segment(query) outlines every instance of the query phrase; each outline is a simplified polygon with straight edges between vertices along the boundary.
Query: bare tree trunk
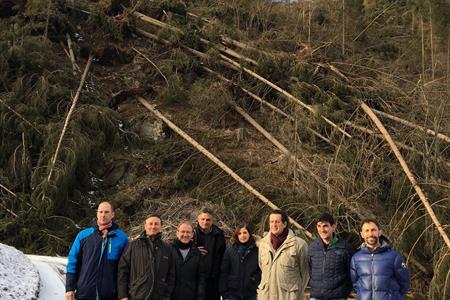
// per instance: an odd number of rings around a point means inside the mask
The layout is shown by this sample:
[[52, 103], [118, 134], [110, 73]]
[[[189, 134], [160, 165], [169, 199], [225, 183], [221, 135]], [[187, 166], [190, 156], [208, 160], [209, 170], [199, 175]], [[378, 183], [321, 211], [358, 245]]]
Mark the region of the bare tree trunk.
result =
[[[260, 193], [243, 179], [220, 160], [195, 140], [182, 130], [176, 125], [168, 119], [145, 99], [141, 97], [138, 97], [139, 102], [160, 119], [165, 123], [173, 130], [203, 154], [217, 165], [235, 180], [249, 191], [254, 195], [261, 201], [273, 209], [279, 209], [276, 205], [263, 195]], [[302, 231], [307, 237], [312, 238], [312, 234], [292, 218], [289, 218], [291, 223], [296, 227]]]
[[342, 196], [334, 189], [332, 185], [325, 181], [319, 176], [313, 172], [313, 165], [309, 166], [298, 158], [293, 154], [282, 144], [265, 129], [260, 125], [249, 115], [241, 108], [236, 105], [232, 105], [239, 114], [240, 114], [265, 137], [284, 154], [297, 165], [299, 166], [300, 170], [304, 171], [310, 176], [322, 187], [330, 193], [340, 201], [361, 219], [366, 218], [361, 213], [359, 209], [353, 204], [349, 204], [347, 198]]
[[[311, 106], [306, 104], [283, 89], [256, 73], [247, 68], [241, 66], [241, 65], [225, 56], [221, 55], [222, 59], [231, 64], [237, 68], [240, 68], [248, 74], [259, 80], [259, 81], [263, 82], [273, 88], [290, 101], [299, 105], [310, 112], [310, 113], [315, 114], [316, 112]], [[351, 138], [351, 135], [344, 130], [332, 121], [326, 117], [322, 115], [319, 116], [327, 123], [334, 128], [339, 131], [347, 137]]]
[[387, 118], [402, 124], [410, 127], [424, 132], [429, 135], [434, 136], [450, 144], [450, 137], [446, 135], [424, 127], [416, 124], [412, 122], [405, 120], [393, 115], [374, 109], [372, 109], [375, 113], [379, 115]]
[[0, 188], [4, 189], [5, 191], [9, 193], [15, 197], [17, 197], [16, 194], [6, 187], [0, 183]]
[[450, 36], [448, 36], [447, 39], [447, 53], [446, 65], [446, 70], [447, 88], [449, 92], [450, 90]]
[[425, 54], [424, 35], [424, 30], [423, 17], [421, 14], [420, 18], [421, 32], [421, 56], [422, 74], [422, 81], [421, 79], [422, 85], [425, 83]]
[[46, 18], [46, 22], [44, 32], [44, 37], [47, 38], [48, 34], [49, 21], [51, 12], [52, 1], [48, 1], [47, 12]]
[[73, 51], [71, 38], [70, 38], [69, 34], [66, 34], [67, 41], [69, 52], [69, 57], [72, 64], [73, 74], [76, 75], [76, 71], [80, 71], [80, 70], [76, 62], [76, 59]]
[[93, 55], [90, 55], [84, 71], [81, 78], [80, 83], [75, 96], [73, 99], [72, 104], [66, 117], [64, 125], [62, 130], [60, 136], [54, 155], [53, 155], [47, 180], [50, 181], [56, 161], [58, 157], [60, 148], [66, 131], [69, 124], [70, 118], [73, 113], [85, 81], [88, 72], [91, 65], [93, 59]]
[[440, 222], [437, 218], [430, 204], [422, 190], [418, 184], [414, 176], [410, 170], [407, 164], [394, 142], [384, 126], [375, 114], [365, 103], [361, 103], [361, 107], [372, 120], [380, 131], [387, 142], [391, 148], [398, 160], [402, 168], [412, 185], [423, 204], [425, 208], [436, 227], [438, 231], [441, 235], [448, 248], [450, 249], [450, 241]]
[[42, 134], [42, 132], [34, 125], [29, 121], [22, 116], [21, 114], [16, 111], [11, 107], [7, 104], [6, 103], [4, 100], [0, 99], [0, 103], [2, 103], [4, 105], [12, 112], [26, 123], [40, 134]]
[[342, 55], [345, 55], [345, 0], [342, 0]]
[[432, 80], [436, 79], [435, 78], [435, 65], [434, 48], [433, 33], [432, 14], [431, 3], [429, 7], [430, 17], [429, 23], [430, 29], [430, 42], [431, 60], [431, 64]]
[[312, 13], [311, 8], [311, 2], [308, 2], [308, 44], [310, 47], [311, 43], [311, 17]]

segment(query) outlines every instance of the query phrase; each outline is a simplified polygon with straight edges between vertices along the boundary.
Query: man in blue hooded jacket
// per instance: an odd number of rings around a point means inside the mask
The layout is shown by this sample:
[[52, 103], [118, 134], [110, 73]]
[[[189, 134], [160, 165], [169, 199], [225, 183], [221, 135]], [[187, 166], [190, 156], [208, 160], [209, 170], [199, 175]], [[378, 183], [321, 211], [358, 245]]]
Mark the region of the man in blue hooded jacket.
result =
[[93, 222], [92, 226], [81, 231], [77, 236], [68, 255], [68, 259], [66, 279], [66, 300], [117, 300], [117, 271], [118, 261], [122, 253], [128, 242], [128, 237], [112, 220], [114, 216], [113, 206], [108, 202], [101, 202], [98, 207], [97, 212], [97, 217]]
[[389, 242], [386, 238], [382, 236], [379, 223], [374, 219], [367, 219], [362, 221], [361, 226], [361, 235], [364, 240], [363, 244], [358, 252], [354, 254], [351, 260], [351, 277], [357, 296], [357, 300], [379, 300], [383, 299], [390, 300], [399, 300], [404, 298], [410, 287], [410, 273], [406, 265], [404, 257], [397, 252], [391, 249]]

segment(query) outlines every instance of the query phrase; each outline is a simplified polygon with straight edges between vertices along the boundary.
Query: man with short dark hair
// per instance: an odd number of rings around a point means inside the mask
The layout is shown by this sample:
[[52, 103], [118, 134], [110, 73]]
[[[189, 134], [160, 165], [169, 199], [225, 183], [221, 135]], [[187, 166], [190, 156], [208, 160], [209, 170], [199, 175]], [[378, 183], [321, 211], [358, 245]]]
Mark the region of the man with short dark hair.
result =
[[260, 242], [259, 247], [259, 266], [262, 273], [262, 277], [258, 289], [257, 300], [271, 300], [275, 299], [292, 300], [303, 300], [304, 292], [309, 279], [308, 256], [308, 245], [304, 240], [294, 235], [293, 231], [289, 229], [289, 218], [285, 212], [278, 210], [273, 210], [269, 216], [269, 221], [270, 233], [265, 236]]
[[410, 287], [410, 273], [406, 265], [404, 257], [396, 251], [392, 250], [388, 240], [382, 235], [380, 226], [377, 220], [373, 219], [367, 219], [362, 221], [361, 226], [361, 236], [364, 241], [359, 251], [352, 256], [351, 263], [351, 278], [357, 295], [357, 299], [364, 300], [371, 300], [386, 299], [399, 300], [404, 298]]
[[350, 277], [350, 262], [353, 251], [349, 243], [345, 240], [341, 238], [335, 233], [336, 229], [336, 224], [334, 218], [328, 213], [322, 213], [317, 220], [316, 226], [319, 237], [312, 242], [309, 247], [309, 262], [310, 276], [311, 300], [340, 300], [347, 299], [352, 289], [352, 283]]
[[223, 256], [226, 249], [226, 244], [224, 234], [220, 228], [214, 224], [214, 215], [212, 211], [207, 208], [203, 208], [200, 212], [197, 219], [197, 226], [195, 229], [195, 244], [203, 255], [204, 266], [206, 279], [205, 295], [205, 299], [212, 300], [220, 300], [219, 285], [218, 285], [220, 274], [220, 268]]
[[173, 290], [175, 279], [175, 272], [171, 249], [161, 238], [161, 233], [162, 221], [160, 215], [152, 214], [147, 217], [144, 223], [144, 230], [139, 237], [128, 245], [119, 261], [118, 282], [118, 299], [125, 300], [168, 300]]
[[77, 236], [69, 252], [66, 277], [66, 300], [80, 299], [87, 300], [117, 300], [117, 267], [119, 259], [128, 242], [128, 236], [112, 221], [114, 217], [114, 210], [112, 205], [108, 201], [104, 201], [99, 204], [97, 211], [97, 217], [92, 221], [92, 226], [81, 231]]

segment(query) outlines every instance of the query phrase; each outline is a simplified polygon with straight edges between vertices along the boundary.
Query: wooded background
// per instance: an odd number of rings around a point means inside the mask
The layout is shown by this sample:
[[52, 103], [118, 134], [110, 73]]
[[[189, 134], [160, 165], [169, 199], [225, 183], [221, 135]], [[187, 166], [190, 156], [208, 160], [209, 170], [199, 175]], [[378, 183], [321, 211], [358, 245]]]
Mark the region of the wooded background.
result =
[[[315, 216], [327, 210], [337, 217], [339, 233], [359, 244], [358, 225], [362, 217], [374, 216], [380, 219], [385, 234], [406, 257], [413, 272], [412, 298], [444, 299], [450, 295], [449, 209], [450, 171], [450, 5], [449, 1], [327, 0], [306, 1], [290, 4], [259, 0], [188, 1], [172, 0], [140, 1], [109, 0], [85, 1], [0, 0], [0, 241], [30, 253], [66, 255], [77, 231], [90, 223], [99, 200], [108, 199], [117, 207], [117, 222], [130, 234], [138, 233], [144, 215], [151, 211], [159, 211], [165, 220], [165, 232], [169, 235], [181, 219], [194, 217], [197, 209], [205, 205], [213, 207], [227, 232], [244, 219], [256, 227], [262, 235], [270, 203], [287, 211], [305, 239], [315, 234]], [[186, 140], [187, 135], [224, 165], [219, 166]], [[185, 134], [185, 139], [160, 119], [168, 119]], [[144, 106], [146, 101], [159, 117]]]

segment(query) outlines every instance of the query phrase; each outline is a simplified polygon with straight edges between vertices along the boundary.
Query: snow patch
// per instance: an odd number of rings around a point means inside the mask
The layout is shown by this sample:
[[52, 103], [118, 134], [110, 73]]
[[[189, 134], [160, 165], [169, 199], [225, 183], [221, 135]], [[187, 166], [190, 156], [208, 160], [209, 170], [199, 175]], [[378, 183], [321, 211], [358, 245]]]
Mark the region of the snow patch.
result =
[[39, 292], [39, 274], [37, 269], [28, 257], [27, 257], [20, 251], [14, 248], [0, 243], [0, 299], [5, 300], [36, 300]]
[[31, 255], [27, 255], [35, 265], [39, 272], [41, 280], [40, 285], [40, 291], [38, 300], [60, 299], [64, 299], [65, 291], [65, 275], [67, 262], [67, 258], [58, 257], [54, 257]]

